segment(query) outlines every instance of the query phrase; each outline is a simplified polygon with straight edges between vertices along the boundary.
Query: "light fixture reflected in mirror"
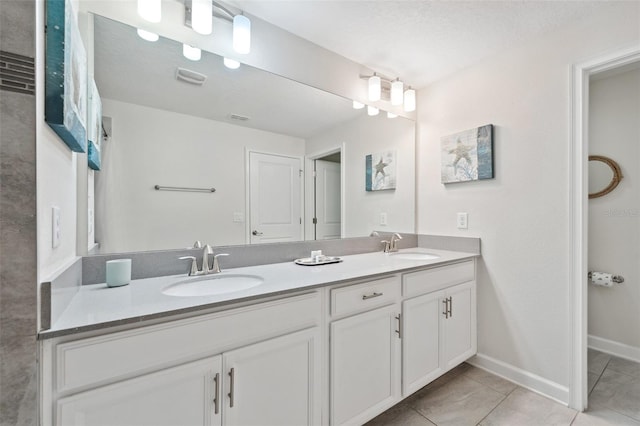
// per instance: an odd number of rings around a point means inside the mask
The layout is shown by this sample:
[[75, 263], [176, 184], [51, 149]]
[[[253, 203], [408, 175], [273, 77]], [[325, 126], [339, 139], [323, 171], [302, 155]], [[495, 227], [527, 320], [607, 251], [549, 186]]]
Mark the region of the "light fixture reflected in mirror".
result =
[[159, 40], [159, 35], [145, 30], [139, 29], [137, 29], [137, 33], [139, 37], [147, 41], [152, 42]]
[[161, 0], [137, 0], [137, 10], [139, 15], [144, 19], [150, 22], [157, 23], [161, 21]]
[[352, 106], [353, 104], [353, 109], [359, 110], [365, 107], [365, 104], [359, 102], [354, 100]]
[[226, 67], [230, 69], [237, 69], [241, 66], [240, 62], [229, 58], [224, 57], [223, 62], [225, 66]]
[[183, 44], [183, 53], [184, 57], [190, 60], [195, 61], [199, 61], [201, 58], [201, 51], [199, 48], [190, 46], [191, 45]]
[[246, 54], [250, 53], [251, 37], [251, 25], [250, 21], [246, 16], [242, 15], [236, 15], [233, 19], [233, 47], [235, 51], [241, 54]]
[[213, 4], [211, 0], [192, 0], [192, 4], [191, 25], [193, 30], [198, 33], [204, 35], [208, 35], [212, 33], [212, 24]]
[[398, 116], [398, 115], [391, 112], [387, 112], [387, 118], [394, 119], [392, 118], [397, 118]]
[[367, 114], [370, 116], [375, 116], [379, 114], [379, 110], [377, 107], [371, 106], [367, 106]]

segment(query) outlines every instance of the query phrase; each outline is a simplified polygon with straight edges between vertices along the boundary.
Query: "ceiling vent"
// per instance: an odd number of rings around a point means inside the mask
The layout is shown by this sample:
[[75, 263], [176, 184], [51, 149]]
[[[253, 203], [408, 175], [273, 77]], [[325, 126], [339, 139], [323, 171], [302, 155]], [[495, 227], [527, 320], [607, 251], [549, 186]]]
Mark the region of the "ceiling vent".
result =
[[229, 117], [234, 120], [243, 121], [248, 121], [249, 119], [249, 117], [236, 114], [230, 114], [230, 116]]
[[176, 73], [176, 78], [178, 81], [182, 81], [193, 85], [202, 86], [206, 80], [207, 76], [194, 71], [183, 68], [177, 68]]

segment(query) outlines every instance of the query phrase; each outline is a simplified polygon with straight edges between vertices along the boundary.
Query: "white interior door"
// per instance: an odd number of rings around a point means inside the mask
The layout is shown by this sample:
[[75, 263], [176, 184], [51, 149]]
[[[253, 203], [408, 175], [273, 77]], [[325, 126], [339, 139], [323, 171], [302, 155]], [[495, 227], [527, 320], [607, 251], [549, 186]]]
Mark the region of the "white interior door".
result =
[[316, 239], [328, 239], [341, 237], [341, 198], [340, 190], [341, 184], [340, 167], [340, 163], [332, 162], [321, 160], [315, 160], [315, 217]]
[[250, 152], [249, 157], [249, 186], [250, 244], [270, 242], [298, 241], [302, 239], [302, 227], [301, 194], [302, 190], [301, 165], [300, 158]]

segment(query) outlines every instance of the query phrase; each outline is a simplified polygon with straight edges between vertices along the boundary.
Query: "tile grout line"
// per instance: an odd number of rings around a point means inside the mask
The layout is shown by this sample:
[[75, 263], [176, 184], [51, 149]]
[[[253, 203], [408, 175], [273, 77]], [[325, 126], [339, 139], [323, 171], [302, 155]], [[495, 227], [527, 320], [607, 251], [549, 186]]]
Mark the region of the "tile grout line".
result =
[[495, 411], [497, 407], [505, 401], [509, 395], [515, 391], [520, 386], [516, 386], [516, 388], [512, 389], [510, 392], [505, 395], [503, 395], [503, 397], [485, 416], [475, 425], [478, 426], [488, 417]]

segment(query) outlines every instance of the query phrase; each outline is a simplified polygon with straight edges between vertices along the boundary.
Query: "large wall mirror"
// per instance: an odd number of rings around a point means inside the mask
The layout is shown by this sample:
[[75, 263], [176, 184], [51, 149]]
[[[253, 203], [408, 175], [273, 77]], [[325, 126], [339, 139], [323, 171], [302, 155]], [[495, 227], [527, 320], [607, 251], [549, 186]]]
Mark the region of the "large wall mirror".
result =
[[[90, 185], [94, 185], [95, 231], [96, 253], [143, 251], [189, 247], [196, 239], [213, 245], [225, 245], [363, 236], [380, 229], [403, 232], [415, 231], [415, 123], [403, 117], [390, 118], [383, 112], [373, 118], [363, 110], [355, 110], [350, 100], [244, 64], [235, 70], [224, 66], [222, 57], [203, 50], [199, 61], [184, 58], [182, 43], [162, 37], [154, 43], [141, 39], [133, 27], [93, 14], [93, 72], [101, 99], [106, 139], [102, 145], [102, 170], [90, 174]], [[396, 190], [365, 191], [366, 155], [392, 152], [396, 177]], [[192, 188], [206, 191], [170, 190], [174, 188]]]

